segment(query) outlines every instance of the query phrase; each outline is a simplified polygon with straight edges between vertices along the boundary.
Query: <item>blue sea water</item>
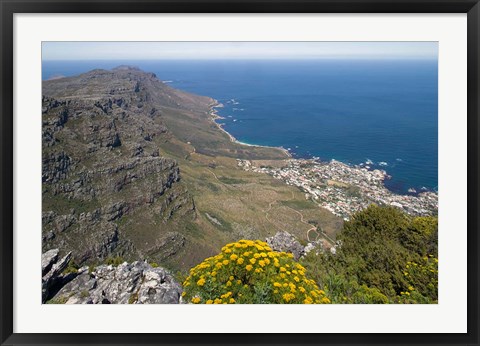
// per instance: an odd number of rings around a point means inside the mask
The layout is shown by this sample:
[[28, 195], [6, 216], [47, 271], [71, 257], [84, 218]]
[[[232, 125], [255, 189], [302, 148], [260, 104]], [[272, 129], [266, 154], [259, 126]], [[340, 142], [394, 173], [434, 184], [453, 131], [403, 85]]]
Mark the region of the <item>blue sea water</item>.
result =
[[385, 169], [392, 178], [386, 181], [386, 186], [396, 193], [407, 193], [408, 188], [436, 190], [438, 183], [438, 70], [437, 61], [417, 60], [290, 60], [206, 61], [184, 60], [180, 61], [44, 61], [42, 65], [42, 76], [44, 80], [56, 75], [72, 76], [96, 68], [112, 68], [122, 64], [134, 65], [146, 71], [154, 73], [173, 87], [215, 98], [226, 107], [218, 109], [225, 129], [242, 142], [288, 148], [295, 157], [308, 158], [316, 156], [323, 160], [335, 159], [350, 164], [359, 164], [371, 161], [370, 167]]

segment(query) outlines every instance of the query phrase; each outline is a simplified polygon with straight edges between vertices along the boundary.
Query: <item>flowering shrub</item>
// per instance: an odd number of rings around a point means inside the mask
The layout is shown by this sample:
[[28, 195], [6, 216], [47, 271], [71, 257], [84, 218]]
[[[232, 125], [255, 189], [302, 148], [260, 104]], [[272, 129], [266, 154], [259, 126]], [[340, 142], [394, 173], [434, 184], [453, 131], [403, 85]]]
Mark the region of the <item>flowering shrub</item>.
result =
[[414, 303], [429, 304], [438, 302], [438, 259], [432, 255], [428, 255], [423, 257], [419, 263], [413, 262], [408, 262], [403, 272], [407, 285], [404, 290], [400, 292], [399, 301], [401, 303]]
[[275, 252], [263, 241], [240, 240], [239, 242], [228, 244], [222, 248], [221, 253], [216, 256], [205, 259], [202, 263], [191, 269], [190, 274], [183, 284], [184, 288], [183, 296], [188, 302], [212, 304], [232, 304], [236, 303], [251, 304], [285, 303], [296, 304], [330, 303], [324, 292], [318, 288], [314, 280], [308, 279], [305, 275], [305, 268], [293, 259], [293, 255], [282, 252]]

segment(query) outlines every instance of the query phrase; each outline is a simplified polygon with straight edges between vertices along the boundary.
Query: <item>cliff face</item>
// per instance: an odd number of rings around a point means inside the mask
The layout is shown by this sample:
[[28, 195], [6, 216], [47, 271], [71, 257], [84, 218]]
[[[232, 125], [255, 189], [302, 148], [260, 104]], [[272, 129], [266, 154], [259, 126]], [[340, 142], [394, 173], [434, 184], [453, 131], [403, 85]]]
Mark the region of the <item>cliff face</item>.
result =
[[146, 258], [159, 261], [175, 255], [185, 244], [186, 237], [176, 230], [179, 222], [183, 223], [195, 220], [196, 214], [193, 199], [181, 180], [181, 173], [176, 161], [159, 151], [160, 144], [168, 141], [171, 135], [162, 118], [165, 113], [195, 108], [206, 114], [212, 99], [188, 94], [168, 87], [151, 74], [127, 67], [121, 67], [111, 71], [97, 70], [74, 77], [43, 82], [42, 117], [43, 250], [59, 248], [71, 251], [76, 264], [100, 262], [110, 256], [122, 256], [133, 259]]

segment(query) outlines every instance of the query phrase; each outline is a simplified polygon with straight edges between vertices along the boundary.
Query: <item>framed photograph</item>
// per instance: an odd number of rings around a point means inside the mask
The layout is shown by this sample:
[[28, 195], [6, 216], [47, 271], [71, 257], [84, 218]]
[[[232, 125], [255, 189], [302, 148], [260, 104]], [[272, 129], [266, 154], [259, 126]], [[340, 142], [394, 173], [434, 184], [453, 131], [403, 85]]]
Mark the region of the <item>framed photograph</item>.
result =
[[1, 345], [44, 344], [147, 345], [188, 344], [419, 344], [478, 345], [478, 251], [479, 15], [479, 1], [316, 1], [300, 3], [289, 1], [85, 2], [49, 1], [2, 1], [1, 86], [2, 121], [1, 162]]

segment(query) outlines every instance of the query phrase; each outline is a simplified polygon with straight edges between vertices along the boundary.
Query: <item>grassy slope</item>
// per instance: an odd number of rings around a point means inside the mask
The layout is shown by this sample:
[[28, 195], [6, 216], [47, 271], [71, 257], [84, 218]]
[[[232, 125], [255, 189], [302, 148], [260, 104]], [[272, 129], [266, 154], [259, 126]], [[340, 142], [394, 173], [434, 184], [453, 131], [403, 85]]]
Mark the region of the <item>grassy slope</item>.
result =
[[[219, 155], [215, 156], [201, 154], [191, 145], [181, 142], [174, 137], [161, 145], [161, 155], [174, 158], [178, 161], [183, 182], [193, 196], [197, 213], [194, 241], [188, 242], [184, 254], [168, 264], [175, 269], [185, 269], [218, 252], [225, 243], [244, 238], [263, 239], [280, 231], [285, 230], [297, 236], [300, 241], [307, 242], [307, 232], [316, 222], [332, 239], [344, 223], [341, 219], [305, 199], [305, 194], [297, 188], [289, 185], [268, 175], [245, 171], [239, 168], [234, 158]], [[315, 239], [315, 232], [310, 232], [310, 241]]]

